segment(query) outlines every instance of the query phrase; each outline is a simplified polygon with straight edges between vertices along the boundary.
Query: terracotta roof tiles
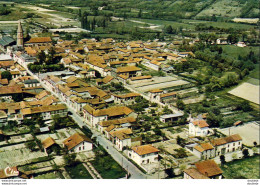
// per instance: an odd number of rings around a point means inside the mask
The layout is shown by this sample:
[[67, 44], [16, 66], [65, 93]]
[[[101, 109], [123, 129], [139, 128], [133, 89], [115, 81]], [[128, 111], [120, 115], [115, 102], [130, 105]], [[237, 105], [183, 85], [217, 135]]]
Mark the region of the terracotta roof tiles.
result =
[[159, 150], [151, 145], [144, 145], [140, 146], [137, 146], [132, 148], [133, 151], [137, 153], [137, 154], [141, 156], [142, 155], [150, 154], [151, 153], [155, 153], [159, 152]]

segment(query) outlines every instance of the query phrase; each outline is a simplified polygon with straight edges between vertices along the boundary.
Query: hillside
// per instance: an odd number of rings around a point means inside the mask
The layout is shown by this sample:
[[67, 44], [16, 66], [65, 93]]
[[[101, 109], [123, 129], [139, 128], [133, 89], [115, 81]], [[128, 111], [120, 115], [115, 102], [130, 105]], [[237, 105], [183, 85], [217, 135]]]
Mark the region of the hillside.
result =
[[60, 6], [73, 6], [82, 7], [83, 10], [88, 11], [97, 11], [102, 9], [102, 12], [109, 15], [125, 17], [148, 18], [169, 20], [184, 19], [194, 19], [207, 20], [228, 19], [236, 17], [249, 18], [254, 18], [258, 17], [259, 13], [259, 9], [258, 8], [259, 4], [258, 0], [103, 0], [101, 1], [93, 0], [29, 0], [9, 0], [15, 2], [25, 2], [41, 4], [42, 3], [48, 4], [56, 8]]

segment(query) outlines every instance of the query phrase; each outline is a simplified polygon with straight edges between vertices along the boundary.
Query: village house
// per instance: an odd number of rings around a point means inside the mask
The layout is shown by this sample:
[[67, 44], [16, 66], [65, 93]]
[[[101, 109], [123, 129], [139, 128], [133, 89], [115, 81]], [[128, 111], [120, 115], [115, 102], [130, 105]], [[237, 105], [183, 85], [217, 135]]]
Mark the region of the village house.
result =
[[209, 130], [209, 126], [205, 120], [192, 120], [194, 121], [190, 121], [189, 126], [189, 136], [194, 136], [205, 137], [210, 133]]
[[84, 135], [79, 133], [75, 133], [64, 141], [63, 142], [63, 146], [67, 148], [70, 153], [77, 152], [87, 151], [91, 151], [93, 148], [93, 142], [88, 137]]
[[23, 118], [29, 118], [33, 115], [37, 114], [42, 116], [44, 120], [48, 120], [52, 118], [53, 115], [58, 115], [62, 117], [66, 116], [67, 114], [67, 107], [63, 104], [58, 104], [56, 105], [52, 105], [36, 107], [21, 109], [21, 111]]
[[223, 172], [219, 167], [214, 160], [207, 160], [203, 161], [195, 163], [195, 167], [194, 167], [184, 170], [184, 179], [222, 179], [222, 174]]
[[158, 157], [159, 150], [151, 145], [142, 145], [140, 146], [132, 147], [132, 150], [128, 153], [128, 157], [131, 159], [140, 166], [145, 165], [143, 164], [157, 163], [159, 155]]
[[162, 63], [157, 61], [158, 60], [150, 60], [152, 61], [149, 60], [142, 63], [142, 64], [147, 67], [154, 70], [159, 71], [160, 71], [162, 67]]
[[246, 47], [246, 44], [243, 42], [238, 42], [236, 45], [236, 46], [241, 47]]
[[126, 93], [128, 94], [123, 94], [119, 95], [113, 94], [114, 100], [114, 102], [118, 104], [122, 104], [129, 105], [135, 102], [135, 98], [138, 97], [142, 96], [138, 93]]
[[[127, 117], [123, 118], [110, 120], [102, 121], [98, 123], [98, 131], [102, 133], [103, 134], [105, 134], [105, 130], [110, 126], [113, 125], [113, 128], [118, 127], [127, 128], [131, 128], [136, 122], [136, 118], [132, 117]], [[106, 135], [107, 138], [110, 136]]]
[[35, 87], [40, 86], [40, 82], [36, 79], [29, 79], [27, 80], [26, 80], [23, 82], [26, 88], [27, 87]]
[[167, 114], [161, 115], [159, 119], [161, 120], [159, 121], [166, 123], [167, 122], [171, 122], [178, 121], [183, 115], [183, 113], [177, 112], [178, 113], [171, 114]]
[[114, 131], [110, 131], [109, 134], [109, 139], [115, 146], [119, 151], [121, 151], [126, 147], [131, 147], [131, 139], [132, 133], [133, 135], [132, 129], [126, 128], [120, 128]]
[[177, 93], [175, 92], [170, 92], [168, 93], [160, 94], [159, 98], [160, 96], [160, 102], [164, 102], [163, 103], [167, 101], [173, 100], [177, 97]]
[[211, 159], [209, 158], [214, 158], [215, 156], [215, 150], [214, 146], [213, 146], [209, 143], [202, 143], [198, 145], [196, 145], [193, 149], [193, 154], [198, 157], [202, 160]]
[[127, 116], [136, 116], [134, 112], [130, 108], [123, 106], [117, 106], [111, 107], [104, 109], [95, 109], [92, 107], [88, 105], [87, 105], [83, 107], [83, 111], [84, 117], [89, 124], [93, 127], [97, 128], [97, 124], [101, 121], [105, 121], [107, 120], [121, 118]]
[[242, 139], [240, 135], [239, 134], [235, 134], [227, 137], [219, 138], [212, 140], [210, 140], [210, 142], [215, 149], [215, 156], [226, 155], [224, 154], [232, 152], [243, 149], [242, 148]]
[[150, 90], [148, 93], [148, 94], [150, 101], [155, 101], [160, 102], [160, 95], [164, 94], [163, 93], [163, 90], [159, 89], [152, 89], [154, 90]]
[[34, 37], [32, 38], [23, 45], [28, 46], [32, 46], [30, 47], [35, 46], [45, 46], [50, 45], [52, 44], [52, 40], [51, 37]]
[[58, 147], [59, 147], [55, 141], [52, 137], [49, 137], [47, 138], [41, 142], [44, 149], [44, 151], [47, 155], [53, 152], [55, 146]]
[[116, 70], [117, 75], [123, 75], [129, 77], [127, 78], [132, 77], [141, 76], [141, 69], [135, 66], [126, 66], [124, 67], [118, 67]]
[[36, 58], [29, 55], [25, 53], [17, 52], [15, 53], [14, 53], [13, 57], [15, 61], [16, 61], [21, 65], [24, 67], [26, 67], [30, 64], [34, 64], [32, 63], [37, 62], [37, 59]]

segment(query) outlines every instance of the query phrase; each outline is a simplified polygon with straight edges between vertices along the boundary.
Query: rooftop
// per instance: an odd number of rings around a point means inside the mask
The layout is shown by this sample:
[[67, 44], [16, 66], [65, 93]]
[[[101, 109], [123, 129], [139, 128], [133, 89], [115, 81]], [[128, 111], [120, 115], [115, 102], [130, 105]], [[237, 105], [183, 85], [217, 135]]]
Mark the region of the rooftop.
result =
[[140, 145], [142, 146], [137, 146], [132, 148], [133, 151], [137, 153], [137, 154], [141, 156], [142, 155], [150, 154], [151, 153], [155, 153], [159, 152], [159, 150], [151, 145]]
[[76, 146], [84, 141], [92, 143], [91, 139], [90, 139], [86, 136], [82, 134], [78, 133], [75, 133], [64, 141], [63, 140], [63, 144], [69, 149], [67, 150], [70, 150]]

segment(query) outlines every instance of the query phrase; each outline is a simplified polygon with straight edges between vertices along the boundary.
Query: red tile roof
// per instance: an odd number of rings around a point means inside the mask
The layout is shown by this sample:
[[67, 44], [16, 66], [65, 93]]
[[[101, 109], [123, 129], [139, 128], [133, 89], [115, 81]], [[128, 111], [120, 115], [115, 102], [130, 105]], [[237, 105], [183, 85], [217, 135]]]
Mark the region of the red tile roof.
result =
[[51, 37], [35, 37], [33, 39], [32, 37], [29, 41], [25, 42], [28, 44], [31, 43], [44, 43], [48, 42], [46, 43], [52, 42]]
[[137, 146], [132, 148], [133, 151], [137, 153], [137, 154], [141, 156], [142, 155], [153, 153], [155, 153], [159, 152], [159, 150], [151, 145], [143, 145], [141, 146]]
[[205, 160], [207, 161], [203, 161], [195, 163], [195, 165], [198, 171], [202, 174], [208, 177], [216, 176], [217, 175], [221, 175], [223, 172], [219, 167], [214, 160]]
[[192, 122], [195, 126], [199, 126], [200, 128], [209, 127], [209, 126], [205, 120], [196, 120]]

